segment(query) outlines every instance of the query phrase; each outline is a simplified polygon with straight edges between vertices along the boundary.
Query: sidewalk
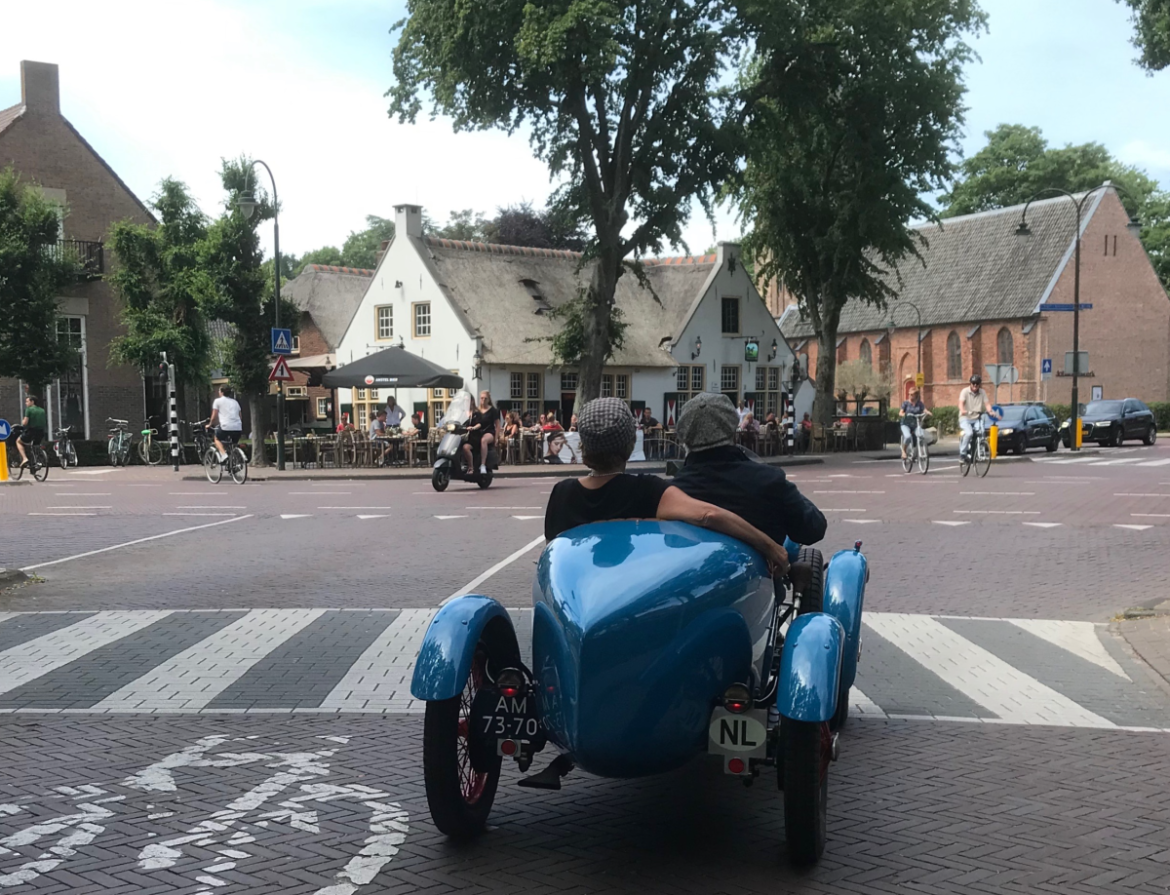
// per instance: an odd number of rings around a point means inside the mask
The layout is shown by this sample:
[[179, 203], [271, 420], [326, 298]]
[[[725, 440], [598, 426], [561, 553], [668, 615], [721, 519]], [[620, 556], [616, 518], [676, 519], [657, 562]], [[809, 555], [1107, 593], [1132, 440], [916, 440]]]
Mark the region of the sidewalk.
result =
[[[431, 467], [393, 468], [365, 468], [303, 469], [289, 467], [282, 472], [272, 467], [249, 468], [249, 482], [280, 481], [364, 480], [431, 479]], [[502, 466], [494, 472], [493, 479], [571, 477], [584, 475], [587, 470], [582, 464], [555, 465], [534, 464], [523, 466]], [[760, 458], [762, 462], [787, 468], [820, 464], [824, 462], [824, 454]], [[630, 462], [627, 471], [639, 473], [666, 473], [666, 461]], [[184, 474], [183, 479], [189, 481], [206, 481], [205, 476], [200, 472]]]
[[1122, 636], [1138, 655], [1143, 660], [1162, 678], [1170, 685], [1170, 600], [1148, 609], [1127, 610], [1123, 617], [1118, 623], [1118, 629]]

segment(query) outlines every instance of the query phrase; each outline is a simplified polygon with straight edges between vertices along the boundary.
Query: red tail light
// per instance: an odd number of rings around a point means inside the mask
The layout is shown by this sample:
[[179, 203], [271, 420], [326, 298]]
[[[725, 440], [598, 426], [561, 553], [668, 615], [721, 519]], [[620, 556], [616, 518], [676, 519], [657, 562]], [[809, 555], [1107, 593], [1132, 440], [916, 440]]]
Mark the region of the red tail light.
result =
[[505, 756], [514, 756], [517, 750], [517, 745], [515, 740], [508, 739], [500, 742], [500, 751]]
[[504, 669], [498, 676], [496, 682], [497, 689], [501, 695], [507, 698], [513, 698], [524, 694], [526, 690], [526, 683], [521, 672], [515, 669]]
[[743, 713], [752, 707], [752, 699], [750, 691], [744, 684], [734, 684], [725, 691], [722, 700], [723, 706], [730, 712], [737, 714]]
[[741, 759], [737, 758], [733, 758], [728, 761], [728, 769], [731, 773], [736, 775], [743, 774], [746, 768], [745, 762]]

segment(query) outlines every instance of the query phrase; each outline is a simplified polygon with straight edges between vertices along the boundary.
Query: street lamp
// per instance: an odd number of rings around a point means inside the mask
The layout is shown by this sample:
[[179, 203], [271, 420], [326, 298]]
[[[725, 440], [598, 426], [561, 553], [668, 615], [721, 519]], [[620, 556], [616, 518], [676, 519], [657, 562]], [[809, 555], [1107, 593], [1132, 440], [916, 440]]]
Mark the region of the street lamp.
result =
[[[1079, 326], [1081, 247], [1081, 221], [1085, 204], [1091, 196], [1100, 191], [1112, 189], [1127, 196], [1133, 201], [1134, 197], [1119, 185], [1107, 181], [1101, 185], [1083, 193], [1080, 199], [1068, 191], [1058, 188], [1050, 188], [1037, 192], [1025, 204], [1014, 235], [1024, 237], [1032, 236], [1032, 232], [1026, 221], [1026, 214], [1031, 204], [1042, 196], [1053, 194], [1066, 197], [1072, 202], [1076, 212], [1074, 236], [1075, 248], [1073, 319], [1073, 365], [1070, 408], [1070, 446], [1073, 451], [1079, 450], [1077, 429], [1079, 425]], [[1131, 216], [1126, 226], [1127, 231], [1136, 236], [1140, 235], [1141, 225], [1137, 218]]]
[[702, 344], [701, 337], [697, 336], [695, 341], [694, 350], [691, 355], [692, 362], [695, 359], [700, 356]]
[[[274, 276], [275, 282], [274, 301], [275, 327], [280, 328], [280, 256], [279, 243], [278, 200], [274, 177], [268, 164], [258, 159], [250, 162], [246, 170], [244, 188], [237, 200], [238, 206], [246, 221], [251, 219], [258, 205], [255, 195], [249, 187], [249, 180], [254, 166], [259, 164], [267, 171], [272, 187], [274, 227]], [[285, 471], [284, 432], [284, 384], [282, 380], [277, 380], [277, 468], [281, 471]], [[263, 451], [263, 441], [261, 437], [260, 444]], [[253, 444], [256, 437], [254, 433]]]
[[915, 386], [918, 387], [917, 378], [917, 374], [922, 373], [921, 356], [921, 337], [922, 317], [920, 309], [912, 302], [900, 300], [891, 310], [890, 323], [891, 334], [896, 329], [895, 320], [898, 307], [905, 305], [916, 312], [917, 320], [916, 341], [917, 354]]

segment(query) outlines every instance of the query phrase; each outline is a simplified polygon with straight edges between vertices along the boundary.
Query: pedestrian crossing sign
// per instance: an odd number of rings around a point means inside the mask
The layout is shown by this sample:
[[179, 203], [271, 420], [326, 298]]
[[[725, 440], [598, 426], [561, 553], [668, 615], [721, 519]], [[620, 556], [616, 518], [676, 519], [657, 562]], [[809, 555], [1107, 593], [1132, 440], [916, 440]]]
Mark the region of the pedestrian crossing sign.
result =
[[271, 330], [271, 353], [274, 355], [288, 355], [292, 353], [293, 349], [293, 340], [291, 329], [273, 327]]

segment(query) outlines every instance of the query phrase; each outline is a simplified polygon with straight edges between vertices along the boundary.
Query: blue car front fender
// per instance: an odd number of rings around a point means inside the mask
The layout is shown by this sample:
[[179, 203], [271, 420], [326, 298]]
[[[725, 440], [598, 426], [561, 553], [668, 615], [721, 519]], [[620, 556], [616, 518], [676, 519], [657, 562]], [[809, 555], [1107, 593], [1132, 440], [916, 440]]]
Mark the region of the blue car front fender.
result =
[[824, 612], [834, 617], [841, 623], [845, 636], [841, 684], [843, 688], [852, 687], [855, 679], [860, 646], [862, 614], [865, 587], [868, 579], [868, 567], [865, 555], [856, 550], [843, 550], [834, 555], [830, 561], [826, 575], [823, 604]]
[[464, 595], [443, 606], [434, 617], [425, 635], [412, 678], [411, 693], [418, 700], [433, 701], [449, 699], [462, 692], [466, 684], [478, 644], [484, 640], [492, 667], [498, 668], [519, 662], [519, 651], [514, 628], [507, 610], [497, 601], [482, 595]]
[[783, 649], [777, 698], [777, 709], [782, 716], [798, 721], [817, 722], [828, 721], [834, 716], [839, 688], [844, 640], [844, 632], [839, 622], [833, 617], [824, 613], [810, 613], [798, 617], [790, 626], [786, 635]]

